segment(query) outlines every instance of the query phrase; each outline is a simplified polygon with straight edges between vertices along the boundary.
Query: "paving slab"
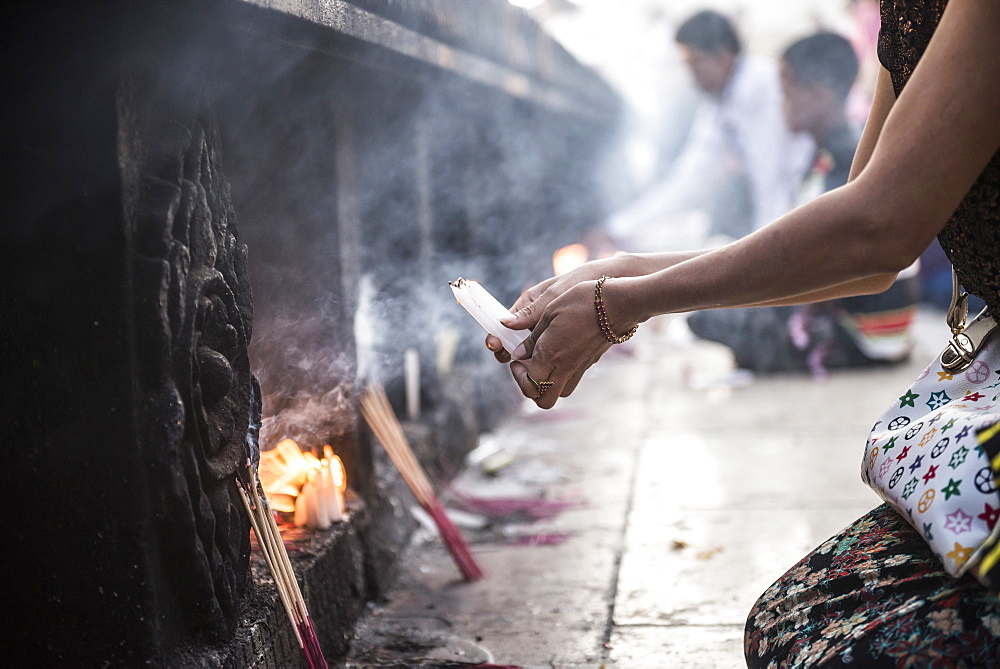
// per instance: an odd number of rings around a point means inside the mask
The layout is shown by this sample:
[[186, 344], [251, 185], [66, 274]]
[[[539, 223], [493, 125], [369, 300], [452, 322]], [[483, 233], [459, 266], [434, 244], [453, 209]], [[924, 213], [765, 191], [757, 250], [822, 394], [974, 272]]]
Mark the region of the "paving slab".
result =
[[615, 667], [647, 668], [668, 667], [675, 669], [727, 669], [745, 666], [742, 658], [743, 626], [729, 625], [688, 626], [617, 626], [611, 636], [608, 649], [609, 664]]
[[810, 550], [872, 507], [868, 506], [850, 510], [765, 510], [677, 511], [630, 525], [620, 569], [613, 618], [614, 625], [743, 625], [750, 608], [765, 589]]

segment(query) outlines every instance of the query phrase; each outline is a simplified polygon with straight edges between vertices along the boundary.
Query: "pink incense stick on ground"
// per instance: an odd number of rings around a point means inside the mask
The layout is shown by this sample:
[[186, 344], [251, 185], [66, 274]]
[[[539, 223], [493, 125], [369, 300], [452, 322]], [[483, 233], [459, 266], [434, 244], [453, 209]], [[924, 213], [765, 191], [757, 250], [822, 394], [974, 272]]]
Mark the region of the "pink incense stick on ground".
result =
[[421, 506], [432, 517], [443, 541], [466, 581], [474, 581], [483, 578], [484, 574], [472, 555], [465, 540], [446, 514], [422, 468], [411, 450], [397, 418], [382, 387], [374, 382], [362, 393], [361, 402], [362, 414]]
[[465, 541], [446, 513], [442, 505], [435, 498], [430, 505], [424, 507], [436, 524], [444, 542], [466, 581], [475, 581], [483, 578], [485, 575], [471, 554]]

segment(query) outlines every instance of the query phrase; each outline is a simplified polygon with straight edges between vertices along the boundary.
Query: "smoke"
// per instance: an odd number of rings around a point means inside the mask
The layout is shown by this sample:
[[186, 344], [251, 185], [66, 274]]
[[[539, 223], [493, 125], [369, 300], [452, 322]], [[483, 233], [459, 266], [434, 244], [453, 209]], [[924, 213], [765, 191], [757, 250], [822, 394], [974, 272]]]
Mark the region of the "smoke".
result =
[[319, 316], [308, 316], [295, 322], [283, 318], [260, 321], [252, 353], [263, 394], [263, 417], [260, 436], [262, 449], [267, 450], [284, 438], [292, 438], [305, 448], [322, 446], [344, 435], [351, 428], [354, 409], [354, 361], [348, 352], [332, 346], [329, 335], [325, 335], [323, 319]]
[[[330, 49], [328, 33], [317, 31], [315, 43], [289, 44], [261, 38], [271, 30], [250, 23], [250, 30], [229, 36], [239, 44], [212, 51], [211, 74], [222, 139], [221, 164], [229, 182], [243, 240], [248, 246], [255, 315], [251, 359], [265, 398], [261, 446], [266, 449], [283, 437], [297, 438], [304, 447], [320, 445], [348, 428], [357, 383], [376, 380], [390, 388], [401, 383], [404, 350], [414, 347], [421, 357], [421, 381], [426, 389], [441, 385], [452, 360], [463, 365], [463, 373], [487, 376], [506, 374], [483, 346], [484, 332], [454, 301], [447, 283], [461, 276], [477, 279], [501, 301], [510, 305], [526, 287], [551, 275], [551, 253], [601, 224], [608, 205], [600, 174], [614, 148], [615, 97], [600, 79], [573, 65], [558, 47], [548, 56], [556, 68], [565, 67], [577, 86], [606, 107], [565, 109], [481, 82], [474, 72], [444, 67], [437, 70], [387, 52], [384, 48], [349, 42]], [[511, 52], [538, 43], [530, 34], [506, 45], [484, 27], [464, 33], [465, 49], [487, 52], [505, 67], [540, 67], [530, 52]]]

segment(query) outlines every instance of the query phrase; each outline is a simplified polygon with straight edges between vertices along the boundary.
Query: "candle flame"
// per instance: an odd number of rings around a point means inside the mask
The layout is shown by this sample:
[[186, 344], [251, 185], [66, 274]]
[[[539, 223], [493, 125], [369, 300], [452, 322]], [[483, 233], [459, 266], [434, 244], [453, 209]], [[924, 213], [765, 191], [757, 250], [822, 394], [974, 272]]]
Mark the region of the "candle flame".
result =
[[335, 454], [329, 445], [324, 445], [324, 461], [328, 462], [332, 473], [334, 483], [340, 492], [345, 492], [347, 487], [346, 476], [346, 470], [341, 459]]
[[[294, 513], [297, 507], [302, 508], [303, 496], [307, 496], [320, 479], [328, 476], [337, 490], [342, 494], [347, 488], [346, 473], [343, 463], [328, 444], [323, 447], [323, 459], [319, 458], [310, 451], [303, 451], [293, 439], [284, 439], [277, 444], [275, 448], [261, 453], [259, 468], [261, 484], [273, 508], [279, 512]], [[300, 526], [307, 523], [301, 514], [297, 513], [295, 523]]]
[[575, 243], [557, 249], [553, 255], [552, 262], [554, 274], [558, 276], [569, 272], [586, 263], [589, 258], [589, 252], [586, 246], [581, 243]]

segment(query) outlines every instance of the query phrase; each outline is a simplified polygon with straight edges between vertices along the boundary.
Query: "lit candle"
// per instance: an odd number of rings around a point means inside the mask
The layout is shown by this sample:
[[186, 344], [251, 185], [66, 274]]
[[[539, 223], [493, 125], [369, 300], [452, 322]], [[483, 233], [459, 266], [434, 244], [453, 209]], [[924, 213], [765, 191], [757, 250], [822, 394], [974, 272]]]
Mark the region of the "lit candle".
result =
[[296, 501], [296, 507], [295, 522], [297, 526], [322, 530], [330, 528], [331, 521], [322, 489], [322, 468], [311, 471], [307, 482], [303, 487]]
[[339, 522], [345, 519], [346, 509], [344, 498], [344, 493], [346, 489], [346, 473], [342, 462], [329, 445], [324, 445], [324, 459], [329, 485], [329, 494], [328, 501], [330, 518], [332, 522]]
[[459, 304], [465, 308], [489, 333], [500, 339], [505, 350], [512, 353], [530, 334], [530, 330], [512, 330], [501, 324], [514, 316], [509, 311], [476, 281], [459, 278], [449, 284]]
[[310, 451], [302, 451], [294, 441], [287, 439], [279, 443], [275, 449], [261, 453], [261, 473], [267, 475], [268, 482], [263, 484], [265, 491], [271, 498], [273, 507], [279, 510], [293, 513], [293, 522], [298, 527], [307, 527], [311, 529], [328, 529], [333, 522], [342, 522], [346, 516], [344, 493], [346, 489], [346, 473], [342, 463], [328, 444], [323, 447], [323, 459], [319, 458]]
[[334, 481], [332, 470], [329, 461], [324, 459], [324, 466], [321, 471], [321, 475], [322, 483], [321, 487], [322, 493], [322, 503], [330, 522], [339, 522], [343, 520], [343, 509], [341, 496]]
[[314, 471], [313, 480], [313, 501], [315, 504], [315, 525], [312, 529], [328, 529], [331, 524], [329, 505], [326, 498], [327, 496], [325, 490], [327, 477], [323, 477], [323, 471], [328, 468], [322, 467]]
[[404, 353], [404, 366], [405, 398], [406, 402], [407, 416], [412, 420], [417, 418], [420, 412], [420, 365], [419, 354], [417, 350], [412, 348], [407, 348]]
[[307, 493], [309, 486], [307, 482], [300, 489], [295, 501], [293, 521], [296, 527], [306, 527], [309, 523], [309, 496]]

